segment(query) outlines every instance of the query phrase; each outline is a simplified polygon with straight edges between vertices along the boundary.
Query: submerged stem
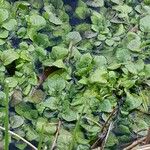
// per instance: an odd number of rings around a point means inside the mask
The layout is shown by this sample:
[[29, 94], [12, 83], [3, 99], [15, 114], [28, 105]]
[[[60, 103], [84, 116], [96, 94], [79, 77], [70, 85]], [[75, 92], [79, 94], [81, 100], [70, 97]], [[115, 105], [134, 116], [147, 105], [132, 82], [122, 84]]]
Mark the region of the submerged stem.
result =
[[5, 96], [6, 94], [5, 103], [5, 150], [9, 150], [9, 89], [7, 84], [6, 82], [5, 89]]

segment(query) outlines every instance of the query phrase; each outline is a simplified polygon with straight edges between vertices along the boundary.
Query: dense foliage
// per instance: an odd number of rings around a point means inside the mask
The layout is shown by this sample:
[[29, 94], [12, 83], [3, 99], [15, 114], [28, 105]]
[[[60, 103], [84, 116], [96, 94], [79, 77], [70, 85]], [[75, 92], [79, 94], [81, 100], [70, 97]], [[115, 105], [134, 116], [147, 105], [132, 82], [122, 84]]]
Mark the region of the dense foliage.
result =
[[[58, 123], [61, 122], [57, 139], [56, 144], [58, 150], [88, 150], [92, 147], [99, 138], [102, 141], [99, 146], [104, 145], [106, 150], [111, 150], [122, 149], [123, 144], [130, 142], [138, 137], [145, 136], [150, 125], [149, 109], [150, 103], [150, 92], [149, 94], [150, 81], [150, 1], [146, 0], [142, 1], [138, 0], [48, 0], [25, 0], [27, 1], [0, 0], [0, 102], [0, 125], [4, 126], [5, 111], [4, 102], [5, 96], [4, 85], [7, 80], [9, 88], [9, 111], [10, 130], [18, 134], [32, 143], [37, 147], [42, 138], [42, 149], [46, 148], [50, 149], [58, 131]], [[12, 145], [21, 150], [29, 149], [25, 143], [18, 139], [12, 137], [10, 140]], [[0, 130], [0, 141], [4, 144], [4, 133]]]

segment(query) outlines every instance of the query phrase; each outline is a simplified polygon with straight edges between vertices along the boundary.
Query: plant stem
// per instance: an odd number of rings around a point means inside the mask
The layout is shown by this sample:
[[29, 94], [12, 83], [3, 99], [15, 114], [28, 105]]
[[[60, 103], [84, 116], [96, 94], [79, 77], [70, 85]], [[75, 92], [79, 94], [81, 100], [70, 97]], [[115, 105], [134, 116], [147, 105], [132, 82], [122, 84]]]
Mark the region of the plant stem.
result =
[[81, 120], [85, 107], [85, 104], [82, 109], [81, 113], [79, 117], [79, 119], [78, 119], [73, 132], [72, 140], [69, 146], [69, 150], [73, 150], [74, 145], [75, 143], [76, 137], [76, 133], [79, 127], [79, 124]]
[[40, 139], [38, 146], [38, 150], [41, 150], [42, 146], [43, 139], [44, 133], [44, 124], [42, 127]]
[[56, 145], [56, 144], [59, 134], [62, 122], [61, 124], [61, 121], [59, 121], [56, 134], [52, 145], [51, 150], [54, 150]]
[[5, 96], [6, 94], [5, 103], [5, 150], [9, 150], [9, 131], [8, 133], [9, 127], [9, 89], [7, 84], [6, 82], [5, 89]]
[[[34, 150], [39, 150], [37, 148], [25, 139], [20, 136], [17, 134], [9, 130], [8, 129], [8, 133], [18, 138], [24, 142], [28, 145]], [[4, 127], [0, 126], [0, 130], [6, 131], [6, 129]]]

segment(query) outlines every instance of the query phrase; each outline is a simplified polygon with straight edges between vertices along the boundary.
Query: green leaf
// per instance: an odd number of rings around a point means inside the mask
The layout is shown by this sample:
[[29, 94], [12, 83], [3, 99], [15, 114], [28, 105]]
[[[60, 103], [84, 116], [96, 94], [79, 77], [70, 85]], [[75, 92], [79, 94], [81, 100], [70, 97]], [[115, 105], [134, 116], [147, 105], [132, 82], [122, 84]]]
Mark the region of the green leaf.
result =
[[131, 60], [131, 56], [129, 55], [131, 55], [128, 49], [120, 48], [118, 48], [116, 52], [116, 57], [119, 62], [125, 62]]
[[103, 56], [95, 56], [93, 61], [94, 61], [96, 67], [101, 68], [106, 66], [107, 64], [107, 59]]
[[66, 130], [63, 129], [62, 128], [58, 137], [57, 144], [57, 149], [60, 150], [65, 150], [69, 149], [69, 146], [72, 140], [72, 136], [71, 133]]
[[78, 7], [76, 8], [75, 13], [77, 16], [78, 17], [82, 19], [84, 19], [88, 16], [90, 12], [86, 4], [87, 3], [82, 2], [84, 1], [79, 1], [78, 3]]
[[109, 100], [107, 99], [106, 99], [102, 101], [100, 105], [100, 108], [99, 109], [103, 112], [112, 112], [112, 106]]
[[25, 117], [27, 119], [32, 120], [37, 118], [38, 116], [38, 111], [32, 108], [30, 105], [23, 102], [21, 103], [19, 103], [19, 104], [15, 106], [15, 112], [19, 114], [21, 116]]
[[150, 0], [144, 0], [144, 2], [146, 5], [150, 5]]
[[27, 20], [30, 26], [33, 27], [40, 29], [41, 28], [45, 26], [46, 25], [46, 21], [42, 16], [35, 14], [32, 15], [28, 17], [30, 18], [27, 18]]
[[131, 13], [132, 9], [133, 11], [132, 7], [131, 7], [126, 4], [122, 4], [124, 5], [117, 5], [112, 8], [115, 9], [117, 11], [122, 12], [120, 13], [126, 14]]
[[149, 126], [148, 125], [143, 119], [144, 118], [135, 118], [134, 120], [134, 124], [131, 125], [132, 128], [135, 133], [139, 132], [138, 133], [139, 135], [146, 136], [147, 134], [148, 133], [143, 130], [148, 130]]
[[140, 27], [141, 31], [146, 32], [150, 32], [150, 15], [146, 15], [146, 16], [140, 19]]
[[128, 111], [138, 108], [142, 103], [142, 98], [139, 96], [135, 94], [131, 94], [128, 92], [126, 93], [127, 95], [126, 99], [125, 104], [127, 108], [127, 110], [130, 110]]
[[[45, 34], [39, 33], [34, 35], [34, 32], [33, 35], [31, 38], [33, 41], [34, 42], [39, 46], [44, 47], [42, 48], [46, 48], [51, 45], [50, 44], [49, 37]], [[31, 34], [32, 34], [32, 33], [31, 32]]]
[[38, 134], [33, 128], [29, 127], [28, 126], [26, 133], [26, 138], [30, 141], [36, 140], [38, 138]]
[[4, 51], [3, 51], [0, 57], [2, 61], [5, 66], [10, 64], [15, 60], [19, 58], [19, 57], [18, 53], [13, 50], [6, 50]]
[[59, 105], [59, 99], [55, 97], [51, 97], [47, 99], [46, 99], [42, 104], [44, 107], [49, 108], [52, 110], [57, 110]]
[[39, 133], [40, 132], [43, 130], [43, 132], [51, 135], [55, 134], [57, 127], [56, 129], [56, 124], [52, 123], [51, 125], [50, 121], [49, 123], [47, 119], [43, 118], [42, 119], [41, 117], [37, 119], [36, 125], [36, 129]]
[[133, 74], [137, 74], [138, 73], [136, 67], [135, 69], [135, 64], [131, 62], [128, 62], [125, 66], [128, 70], [130, 72]]
[[114, 44], [114, 40], [112, 39], [106, 39], [105, 43], [109, 46], [112, 46]]
[[68, 110], [64, 113], [61, 115], [63, 119], [67, 121], [68, 122], [74, 121], [77, 120], [78, 116], [77, 113], [70, 109], [71, 110]]
[[9, 14], [9, 13], [6, 9], [0, 8], [0, 24], [3, 23], [7, 18], [8, 20]]
[[64, 59], [68, 54], [69, 50], [68, 49], [61, 46], [54, 46], [52, 49], [51, 56], [55, 59]]
[[150, 64], [146, 64], [148, 65], [145, 65], [144, 72], [145, 73], [145, 77], [148, 78], [150, 77]]
[[15, 30], [15, 29], [17, 25], [17, 21], [14, 19], [10, 19], [10, 20], [2, 25], [2, 27], [9, 31]]
[[12, 107], [16, 106], [18, 104], [23, 100], [22, 93], [20, 90], [14, 90], [13, 95], [12, 93], [12, 98], [10, 102]]
[[106, 145], [106, 147], [110, 147], [113, 146], [118, 143], [118, 139], [116, 137], [113, 133], [110, 133], [107, 140]]
[[5, 40], [1, 39], [0, 40], [0, 45], [1, 45], [5, 44]]
[[112, 2], [116, 4], [120, 4], [123, 3], [123, 0], [111, 0]]
[[92, 7], [100, 7], [104, 6], [104, 0], [93, 0], [95, 1], [91, 0], [89, 0], [85, 3], [88, 3], [86, 4]]
[[49, 21], [54, 24], [57, 25], [62, 25], [63, 23], [58, 17], [57, 18], [55, 14], [51, 13], [49, 16]]
[[7, 30], [0, 30], [0, 38], [7, 38], [9, 33]]
[[13, 128], [14, 129], [19, 127], [23, 125], [24, 124], [24, 120], [21, 116], [15, 115], [10, 117], [10, 122], [11, 128]]
[[84, 68], [88, 67], [92, 62], [92, 55], [91, 57], [90, 53], [85, 53], [87, 54], [84, 54], [81, 56], [79, 61], [77, 61], [76, 67], [78, 68], [76, 69]]
[[51, 76], [53, 77], [48, 77], [47, 82], [45, 82], [43, 86], [47, 89], [50, 95], [52, 95], [58, 92], [60, 92], [66, 87], [66, 83], [64, 79], [59, 75], [55, 74], [57, 75]]
[[138, 52], [142, 50], [140, 48], [141, 44], [141, 40], [139, 39], [133, 39], [135, 40], [131, 40], [127, 46], [127, 48], [131, 50], [132, 51]]
[[71, 32], [69, 32], [66, 36], [66, 40], [73, 43], [74, 44], [76, 44], [82, 40], [82, 38], [79, 32], [75, 31]]
[[104, 69], [97, 69], [92, 73], [91, 74], [89, 78], [89, 81], [92, 83], [103, 83], [103, 84], [107, 83], [107, 75], [108, 75], [106, 70]]
[[6, 77], [6, 82], [7, 82], [9, 87], [12, 88], [16, 87], [18, 83], [17, 79], [16, 79], [13, 77], [8, 77], [7, 79]]
[[29, 96], [28, 100], [31, 102], [36, 104], [41, 102], [45, 100], [45, 96], [46, 96], [44, 92], [41, 90], [36, 90], [31, 94], [33, 95]]

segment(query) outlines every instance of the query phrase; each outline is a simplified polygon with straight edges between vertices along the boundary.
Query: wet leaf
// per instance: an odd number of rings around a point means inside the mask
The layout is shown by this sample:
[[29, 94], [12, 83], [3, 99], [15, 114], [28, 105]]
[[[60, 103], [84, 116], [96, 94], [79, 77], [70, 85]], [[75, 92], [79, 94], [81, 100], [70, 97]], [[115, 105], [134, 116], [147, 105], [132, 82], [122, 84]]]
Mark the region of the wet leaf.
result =
[[148, 15], [140, 19], [140, 27], [141, 31], [146, 32], [150, 32], [150, 26], [149, 28], [150, 22], [150, 16]]
[[79, 32], [74, 31], [69, 33], [66, 35], [66, 40], [75, 44], [81, 41], [82, 39], [82, 38]]
[[5, 66], [10, 64], [11, 63], [15, 60], [19, 58], [19, 57], [18, 53], [12, 50], [7, 50], [3, 51], [0, 57], [2, 61]]
[[11, 128], [13, 128], [14, 129], [19, 127], [24, 124], [24, 119], [20, 116], [16, 115], [11, 117], [10, 116], [11, 123], [10, 121]]
[[3, 24], [3, 28], [4, 28], [9, 31], [15, 30], [15, 29], [17, 25], [17, 21], [14, 19], [10, 19], [9, 21]]
[[9, 14], [9, 13], [6, 9], [0, 8], [0, 24], [3, 23], [7, 18], [8, 20]]

